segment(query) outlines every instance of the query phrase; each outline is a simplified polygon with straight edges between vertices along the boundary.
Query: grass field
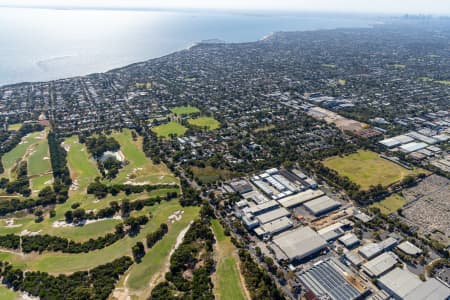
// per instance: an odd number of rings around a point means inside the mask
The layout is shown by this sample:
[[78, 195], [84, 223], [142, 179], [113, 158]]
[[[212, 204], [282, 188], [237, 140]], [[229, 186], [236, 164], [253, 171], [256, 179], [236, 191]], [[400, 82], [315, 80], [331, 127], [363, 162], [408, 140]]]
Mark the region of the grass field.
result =
[[163, 163], [156, 165], [150, 159], [146, 157], [142, 149], [142, 137], [139, 136], [136, 141], [133, 141], [131, 131], [130, 129], [125, 129], [120, 132], [116, 131], [111, 135], [120, 143], [122, 153], [123, 153], [128, 164], [120, 170], [118, 176], [112, 180], [112, 183], [150, 184], [171, 183], [178, 184], [178, 180]]
[[45, 133], [40, 140], [39, 138], [38, 142], [34, 145], [31, 153], [29, 153], [28, 160], [28, 174], [31, 178], [30, 181], [32, 190], [37, 192], [44, 188], [52, 183], [53, 177], [51, 173], [52, 169], [51, 164], [47, 138]]
[[329, 68], [336, 68], [336, 64], [321, 64], [322, 67]]
[[187, 115], [197, 113], [201, 111], [197, 108], [192, 106], [179, 106], [177, 107], [171, 108], [170, 111], [178, 116]]
[[[108, 206], [111, 201], [115, 201], [119, 202], [126, 197], [132, 201], [149, 197], [163, 196], [170, 192], [175, 191], [180, 192], [178, 187], [164, 189], [154, 190], [148, 193], [134, 194], [127, 197], [123, 192], [115, 196], [109, 195], [105, 198], [98, 200], [92, 195], [86, 195], [86, 187], [100, 174], [96, 166], [95, 161], [89, 158], [89, 155], [84, 144], [80, 144], [77, 137], [73, 136], [64, 140], [64, 145], [68, 152], [67, 158], [72, 180], [77, 184], [78, 189], [72, 189], [69, 194], [70, 198], [64, 203], [55, 206], [56, 216], [51, 219], [47, 217], [40, 223], [35, 223], [33, 216], [23, 216], [15, 218], [15, 225], [22, 225], [15, 227], [5, 227], [6, 224], [0, 220], [0, 234], [4, 234], [13, 233], [17, 234], [24, 230], [65, 237], [77, 241], [83, 241], [105, 235], [106, 233], [114, 231], [115, 225], [121, 221], [110, 219], [101, 221], [79, 227], [56, 227], [52, 226], [54, 221], [64, 219], [64, 213], [71, 209], [71, 205], [76, 202], [81, 203], [80, 207], [86, 210], [97, 210]], [[154, 183], [178, 181], [166, 168], [163, 164], [156, 167], [156, 170], [152, 169], [153, 164], [144, 156], [143, 152], [131, 155], [132, 151], [128, 151], [129, 148], [134, 149], [135, 144], [127, 141], [131, 140], [131, 135], [129, 131], [124, 133], [118, 138], [128, 147], [123, 147], [125, 154], [129, 154], [133, 159], [127, 167], [133, 168], [136, 164], [142, 163], [143, 169], [145, 173], [146, 179]], [[47, 180], [46, 176], [42, 176], [35, 179], [38, 180]], [[144, 162], [150, 164], [145, 166]]]
[[219, 299], [228, 300], [228, 299], [239, 300], [244, 300], [246, 299], [244, 290], [240, 278], [236, 255], [235, 256], [236, 249], [230, 240], [230, 237], [225, 236], [224, 231], [218, 220], [214, 219], [211, 223], [212, 227], [217, 243], [216, 247], [218, 260], [215, 276], [215, 286], [216, 294]]
[[393, 65], [388, 65], [391, 67], [395, 69], [405, 69], [406, 65], [402, 64], [391, 64]]
[[208, 130], [214, 130], [220, 128], [220, 124], [218, 121], [211, 117], [198, 117], [200, 118], [190, 119], [189, 118], [188, 123], [191, 125], [203, 128], [205, 128]]
[[147, 234], [157, 229], [161, 223], [167, 222], [168, 217], [177, 210], [185, 210], [182, 221], [196, 216], [198, 212], [198, 207], [192, 207], [182, 208], [176, 200], [168, 202], [163, 202], [159, 205], [146, 208], [139, 213], [146, 213], [151, 212], [154, 216], [136, 237], [127, 237], [105, 248], [87, 253], [74, 254], [60, 253], [45, 253], [41, 255], [32, 254], [24, 255], [2, 252], [0, 250], [0, 260], [6, 260], [20, 267], [24, 267], [31, 270], [37, 270], [47, 272], [54, 274], [67, 273], [90, 269], [101, 264], [104, 264], [124, 255], [131, 255], [131, 247], [138, 241], [144, 241]]
[[219, 169], [211, 167], [212, 166], [208, 166], [204, 168], [195, 167], [191, 167], [191, 169], [195, 177], [196, 177], [204, 183], [210, 183], [215, 182], [221, 179], [229, 179], [233, 177], [233, 172], [226, 170]]
[[336, 171], [342, 176], [346, 176], [361, 187], [361, 189], [366, 190], [373, 186], [380, 184], [384, 187], [402, 180], [405, 176], [418, 174], [419, 173], [425, 173], [425, 170], [421, 169], [408, 170], [394, 163], [382, 158], [377, 153], [370, 151], [360, 150], [356, 153], [342, 157], [338, 156], [329, 158], [323, 161], [323, 165]]
[[23, 124], [21, 123], [15, 123], [13, 124], [8, 124], [8, 131], [17, 131], [21, 128]]
[[397, 212], [398, 209], [403, 207], [405, 205], [406, 201], [402, 196], [397, 194], [394, 194], [378, 202], [371, 205], [371, 207], [379, 208], [382, 214], [389, 215], [389, 214]]
[[169, 230], [162, 240], [156, 243], [154, 247], [148, 250], [141, 263], [133, 265], [128, 273], [129, 275], [127, 282], [127, 287], [133, 290], [144, 290], [155, 275], [162, 270], [164, 266], [169, 260], [169, 256], [171, 249], [175, 246], [177, 238], [181, 231], [187, 227], [190, 222], [198, 217], [198, 209], [192, 208], [188, 208], [183, 215], [182, 219], [172, 224], [168, 223], [169, 227]]
[[265, 132], [275, 128], [275, 125], [271, 124], [269, 125], [257, 128], [253, 131], [256, 133], [261, 132]]
[[10, 151], [6, 153], [2, 156], [2, 163], [5, 170], [4, 175], [10, 178], [11, 173], [10, 172], [19, 161], [24, 157], [26, 153], [28, 148], [32, 146], [37, 141], [36, 137], [37, 137], [42, 133], [38, 132], [34, 132], [29, 134], [22, 138], [22, 141], [14, 148]]
[[420, 81], [429, 82], [433, 82], [438, 83], [444, 85], [450, 85], [450, 80], [434, 80], [433, 78], [427, 77], [421, 77], [417, 79]]
[[437, 80], [439, 81], [435, 81], [435, 82], [445, 85], [450, 85], [450, 80]]
[[3, 300], [14, 300], [19, 299], [19, 294], [9, 289], [5, 286], [1, 285], [0, 288], [0, 299]]
[[345, 85], [346, 84], [346, 80], [342, 79], [340, 79], [336, 82], [340, 85]]
[[188, 129], [184, 126], [176, 122], [168, 122], [170, 123], [160, 125], [152, 128], [152, 131], [156, 133], [158, 137], [168, 138], [170, 135], [183, 136], [187, 130]]

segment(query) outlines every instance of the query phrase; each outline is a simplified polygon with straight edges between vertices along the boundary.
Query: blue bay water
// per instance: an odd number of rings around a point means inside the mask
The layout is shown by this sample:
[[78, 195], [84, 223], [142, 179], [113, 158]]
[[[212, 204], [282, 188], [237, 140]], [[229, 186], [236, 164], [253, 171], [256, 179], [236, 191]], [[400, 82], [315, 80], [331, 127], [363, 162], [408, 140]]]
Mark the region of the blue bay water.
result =
[[63, 10], [16, 8], [0, 8], [0, 85], [28, 81], [43, 81], [104, 71], [136, 62], [162, 56], [188, 47], [199, 41], [210, 39], [218, 39], [228, 42], [242, 42], [255, 41], [275, 31], [286, 31], [328, 29], [347, 27], [366, 27], [378, 21], [375, 17], [332, 15], [284, 14], [243, 14], [219, 12], [182, 12], [91, 10]]

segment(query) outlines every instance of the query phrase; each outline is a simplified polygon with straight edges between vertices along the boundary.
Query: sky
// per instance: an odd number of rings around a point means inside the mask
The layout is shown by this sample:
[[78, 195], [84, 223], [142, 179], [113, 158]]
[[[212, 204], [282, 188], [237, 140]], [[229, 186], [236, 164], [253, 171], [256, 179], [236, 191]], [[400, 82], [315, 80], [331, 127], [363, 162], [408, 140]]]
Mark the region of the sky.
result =
[[263, 10], [274, 11], [314, 11], [337, 12], [377, 13], [414, 14], [425, 14], [450, 15], [450, 0], [0, 0], [0, 6], [5, 6], [46, 7], [51, 6], [61, 8], [113, 8], [136, 9], [206, 9], [229, 10], [252, 10], [259, 11]]

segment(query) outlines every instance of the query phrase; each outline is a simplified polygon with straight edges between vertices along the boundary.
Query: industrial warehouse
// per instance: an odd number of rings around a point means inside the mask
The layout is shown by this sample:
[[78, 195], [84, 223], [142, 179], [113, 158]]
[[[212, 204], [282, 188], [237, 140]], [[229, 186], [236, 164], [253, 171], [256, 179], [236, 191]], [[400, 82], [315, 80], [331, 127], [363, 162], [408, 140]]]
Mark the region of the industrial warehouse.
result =
[[[238, 194], [241, 199], [235, 203], [232, 209], [233, 215], [241, 220], [244, 226], [252, 236], [252, 240], [280, 265], [286, 266], [289, 270], [294, 271], [299, 281], [307, 289], [305, 293], [306, 299], [363, 299], [379, 300], [396, 299], [423, 300], [430, 299], [447, 300], [446, 295], [450, 295], [450, 290], [445, 283], [431, 278], [424, 282], [415, 274], [406, 269], [399, 268], [403, 263], [398, 253], [412, 257], [419, 257], [423, 252], [419, 247], [397, 235], [388, 235], [379, 240], [365, 239], [354, 232], [354, 222], [365, 223], [372, 221], [372, 217], [358, 210], [330, 191], [329, 187], [320, 185], [311, 177], [296, 168], [290, 170], [273, 168], [253, 176], [232, 181], [224, 185], [224, 190]], [[403, 135], [385, 143], [390, 146], [395, 144], [397, 147], [413, 143], [420, 135]], [[401, 275], [408, 279], [404, 282], [396, 277]], [[373, 294], [367, 299], [370, 290]], [[339, 257], [336, 253], [344, 254]]]

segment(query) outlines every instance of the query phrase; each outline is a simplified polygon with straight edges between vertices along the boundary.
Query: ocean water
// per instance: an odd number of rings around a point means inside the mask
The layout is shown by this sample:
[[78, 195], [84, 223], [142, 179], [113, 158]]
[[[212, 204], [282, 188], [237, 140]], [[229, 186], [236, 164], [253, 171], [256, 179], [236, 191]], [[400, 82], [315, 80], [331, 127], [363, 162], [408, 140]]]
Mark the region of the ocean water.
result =
[[162, 56], [178, 50], [184, 49], [202, 40], [217, 39], [229, 42], [240, 42], [255, 41], [277, 31], [311, 30], [350, 27], [366, 27], [380, 21], [380, 18], [363, 16], [296, 14], [255, 14], [212, 12], [116, 11], [118, 10], [71, 10], [12, 8], [0, 8], [0, 85], [29, 81], [42, 81], [105, 71], [132, 63]]

